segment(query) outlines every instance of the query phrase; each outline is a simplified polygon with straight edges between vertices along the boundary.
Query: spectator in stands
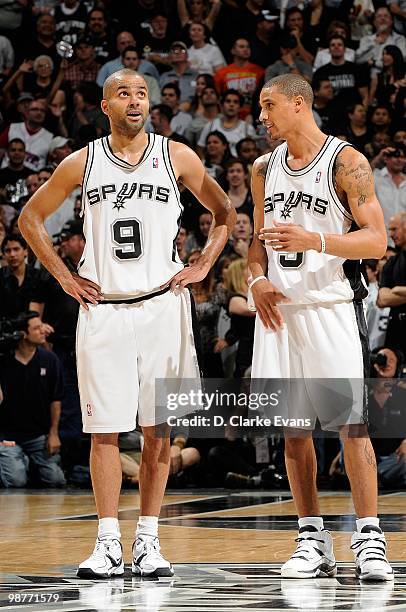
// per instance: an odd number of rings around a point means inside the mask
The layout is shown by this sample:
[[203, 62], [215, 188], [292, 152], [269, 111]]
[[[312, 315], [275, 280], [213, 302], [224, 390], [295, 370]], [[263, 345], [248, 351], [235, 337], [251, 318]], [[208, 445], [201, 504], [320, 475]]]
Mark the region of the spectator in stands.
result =
[[221, 94], [225, 94], [230, 88], [238, 91], [242, 97], [241, 107], [239, 113], [240, 118], [245, 118], [251, 115], [253, 111], [252, 107], [254, 95], [262, 84], [265, 72], [262, 67], [250, 62], [251, 51], [249, 41], [240, 37], [235, 41], [231, 49], [231, 53], [233, 62], [218, 71], [214, 76], [217, 90]]
[[298, 74], [310, 82], [313, 74], [311, 64], [302, 59], [299, 54], [297, 40], [291, 33], [283, 34], [280, 40], [280, 55], [281, 59], [268, 66], [265, 75], [265, 82], [276, 76], [283, 74]]
[[85, 82], [79, 85], [73, 96], [74, 110], [73, 114], [69, 123], [69, 132], [74, 140], [86, 142], [86, 131], [83, 138], [83, 132], [91, 126], [94, 128], [96, 137], [100, 137], [109, 133], [108, 120], [100, 108], [101, 92], [97, 84], [93, 82]]
[[20, 31], [23, 18], [24, 3], [19, 0], [9, 0], [0, 4], [0, 14], [1, 34], [8, 38], [14, 46], [17, 42]]
[[228, 294], [227, 307], [231, 322], [231, 326], [225, 337], [226, 346], [231, 346], [238, 341], [238, 347], [235, 360], [234, 378], [243, 378], [246, 374], [247, 369], [251, 366], [252, 360], [255, 320], [255, 312], [249, 310], [247, 302], [248, 294], [248, 286], [247, 281], [248, 275], [247, 258], [239, 258], [229, 264], [225, 278], [225, 282]]
[[87, 26], [86, 30], [88, 35], [95, 50], [95, 58], [99, 65], [102, 65], [106, 63], [110, 57], [111, 51], [110, 46], [110, 42], [107, 31], [107, 22], [105, 13], [103, 9], [99, 7], [96, 7], [91, 10], [88, 15]]
[[380, 484], [384, 487], [395, 489], [406, 489], [406, 441], [404, 437], [394, 438], [394, 435], [404, 431], [404, 409], [406, 402], [406, 392], [402, 384], [398, 385], [391, 383], [391, 379], [403, 378], [406, 371], [404, 354], [400, 351], [390, 349], [386, 345], [374, 353], [385, 359], [385, 364], [381, 365], [375, 361], [371, 375], [381, 380], [384, 384], [374, 384], [369, 397], [369, 419], [374, 432], [378, 432], [378, 437], [372, 437], [371, 439], [377, 458], [377, 468]]
[[205, 86], [202, 92], [201, 98], [202, 112], [196, 111], [192, 120], [187, 127], [185, 132], [185, 136], [188, 140], [193, 148], [195, 149], [201, 133], [205, 125], [213, 121], [217, 116], [219, 112], [219, 97], [214, 87], [215, 86]]
[[384, 166], [383, 153], [383, 149], [389, 147], [391, 143], [390, 137], [388, 131], [378, 131], [373, 134], [371, 142], [365, 145], [365, 153], [370, 163], [372, 169], [378, 168], [382, 168]]
[[72, 153], [72, 143], [71, 139], [65, 138], [61, 136], [56, 136], [51, 142], [49, 149], [48, 162], [56, 167], [65, 158]]
[[177, 252], [180, 258], [183, 262], [186, 262], [187, 258], [187, 253], [185, 247], [188, 234], [188, 230], [184, 227], [182, 225], [179, 229], [178, 236], [177, 234], [175, 245], [176, 243]]
[[297, 7], [292, 7], [286, 12], [285, 23], [286, 31], [296, 39], [297, 54], [300, 59], [307, 64], [312, 65], [317, 51], [317, 44], [314, 37], [305, 34], [304, 29], [304, 20], [302, 11]]
[[[201, 73], [203, 74], [199, 74], [196, 80], [195, 92], [194, 96], [192, 100], [189, 104], [185, 103], [182, 106], [185, 111], [190, 113], [194, 116], [197, 114], [204, 114], [204, 111], [201, 98], [202, 98], [203, 91], [206, 87], [210, 87], [216, 90], [214, 79], [211, 74]], [[221, 109], [218, 107], [218, 111]]]
[[404, 78], [405, 76], [405, 65], [401, 50], [397, 47], [393, 45], [386, 45], [383, 50], [382, 59], [383, 66], [382, 70], [378, 75], [374, 75], [371, 81], [370, 94], [370, 104], [388, 104], [391, 95], [401, 86], [405, 84]]
[[238, 141], [247, 136], [255, 136], [255, 129], [245, 121], [238, 119], [242, 105], [243, 99], [240, 93], [236, 90], [231, 89], [225, 92], [222, 97], [222, 115], [210, 122], [203, 128], [198, 141], [198, 151], [200, 156], [204, 158], [204, 148], [206, 143], [206, 139], [209, 133], [215, 131], [220, 131], [225, 135], [229, 144], [232, 155], [236, 156], [236, 145]]
[[[122, 58], [122, 54], [127, 47], [130, 46], [136, 47], [136, 41], [133, 35], [127, 31], [122, 31], [117, 35], [116, 42], [116, 47], [119, 55], [114, 59], [104, 64], [101, 68], [97, 76], [97, 84], [102, 88], [106, 79], [106, 78], [115, 72], [123, 68]], [[154, 64], [149, 61], [142, 59], [138, 67], [138, 72], [143, 75], [147, 74], [159, 80], [159, 73]]]
[[179, 19], [184, 33], [187, 27], [188, 26], [193, 23], [202, 23], [211, 31], [212, 31], [221, 7], [221, 0], [214, 0], [210, 2], [210, 6], [203, 0], [189, 0], [188, 2], [185, 0], [177, 0], [177, 7]]
[[389, 0], [387, 3], [392, 14], [394, 18], [394, 27], [395, 31], [402, 35], [406, 35], [406, 27], [405, 25], [406, 13], [404, 0]]
[[355, 146], [361, 153], [364, 153], [366, 144], [371, 141], [372, 134], [371, 129], [367, 123], [367, 112], [365, 108], [362, 104], [352, 104], [347, 109], [347, 120], [345, 128], [345, 133], [349, 142]]
[[381, 308], [377, 306], [377, 301], [379, 289], [379, 277], [380, 269], [378, 260], [365, 260], [365, 268], [367, 273], [368, 285], [368, 295], [365, 301], [365, 316], [367, 324], [370, 349], [373, 350], [384, 345], [390, 310], [389, 307]]
[[81, 36], [74, 45], [75, 55], [75, 60], [66, 70], [64, 76], [65, 80], [73, 90], [77, 89], [78, 85], [85, 82], [95, 82], [100, 68], [100, 66], [95, 59], [95, 50], [93, 46], [92, 41], [88, 36]]
[[204, 164], [207, 172], [215, 179], [219, 180], [224, 171], [225, 163], [231, 156], [229, 144], [227, 138], [222, 131], [215, 130], [208, 133], [205, 142], [205, 155]]
[[38, 174], [37, 172], [32, 172], [31, 170], [31, 173], [26, 177], [25, 182], [27, 189], [28, 193], [28, 197], [30, 197], [36, 192], [39, 187], [39, 183]]
[[251, 59], [253, 63], [258, 65], [265, 69], [271, 64], [278, 60], [280, 55], [278, 40], [279, 36], [278, 20], [279, 16], [267, 9], [261, 10], [257, 16], [255, 34], [250, 39], [251, 55]]
[[190, 232], [186, 240], [185, 246], [185, 250], [188, 256], [194, 251], [201, 251], [205, 245], [207, 241], [208, 235], [211, 227], [212, 221], [212, 215], [209, 211], [205, 211], [200, 214], [198, 218], [197, 225], [193, 230], [193, 232]]
[[237, 212], [237, 221], [227, 244], [223, 251], [222, 255], [225, 255], [235, 257], [240, 257], [247, 258], [249, 246], [251, 241], [253, 228], [251, 219], [249, 215], [243, 212]]
[[143, 54], [148, 60], [154, 64], [160, 75], [168, 69], [169, 63], [168, 50], [173, 39], [168, 29], [168, 18], [163, 12], [158, 10], [151, 18], [150, 23], [150, 28], [141, 34], [140, 46], [143, 50]]
[[190, 102], [193, 100], [195, 83], [198, 73], [190, 67], [190, 64], [188, 58], [187, 46], [181, 41], [176, 41], [171, 44], [169, 60], [171, 68], [170, 70], [162, 74], [159, 81], [161, 88], [168, 83], [177, 83], [181, 93], [180, 103]]
[[[213, 267], [203, 281], [191, 284], [191, 289], [195, 304], [197, 318], [199, 325], [202, 353], [202, 360], [201, 367], [204, 377], [213, 378], [221, 378], [223, 375], [223, 370], [221, 357], [219, 353], [215, 353], [214, 350], [217, 340], [217, 327], [221, 304], [221, 300], [216, 290], [215, 277]], [[195, 250], [189, 253], [188, 262], [192, 266], [201, 255], [201, 250]]]
[[85, 29], [88, 17], [86, 6], [82, 0], [63, 0], [60, 4], [55, 7], [54, 14], [56, 25], [56, 32], [58, 40], [62, 39], [74, 45], [82, 35]]
[[185, 137], [173, 131], [171, 127], [171, 123], [173, 116], [172, 108], [164, 104], [159, 104], [152, 107], [150, 113], [150, 119], [154, 133], [164, 136], [169, 139], [189, 145], [189, 144]]
[[213, 74], [226, 65], [224, 57], [217, 45], [208, 42], [210, 37], [210, 33], [206, 26], [202, 23], [191, 23], [189, 26], [189, 37], [192, 42], [192, 46], [188, 50], [188, 57], [191, 68], [195, 70], [199, 73], [204, 73]]
[[391, 308], [385, 343], [386, 346], [392, 349], [399, 349], [406, 355], [406, 334], [405, 330], [406, 324], [406, 212], [400, 212], [389, 219], [389, 232], [397, 251], [396, 255], [390, 258], [382, 269], [380, 276], [380, 286], [378, 296], [377, 305], [382, 308], [387, 307]]
[[366, 108], [368, 105], [368, 75], [364, 73], [360, 67], [353, 63], [345, 61], [345, 41], [341, 36], [333, 35], [329, 42], [329, 48], [331, 56], [331, 62], [318, 69], [314, 75], [314, 79], [321, 80], [329, 79], [332, 85], [334, 93], [334, 108], [338, 111], [345, 108], [350, 104], [354, 102], [362, 102]]
[[[0, 135], [8, 141], [18, 138], [22, 140], [25, 144], [26, 150], [26, 166], [33, 170], [38, 170], [43, 167], [46, 163], [49, 147], [54, 135], [43, 127], [46, 113], [46, 103], [41, 100], [34, 100], [29, 103], [24, 122], [16, 123], [11, 123], [9, 127]], [[4, 157], [2, 166], [5, 167], [8, 162], [8, 158]]]
[[23, 487], [27, 484], [29, 471], [35, 473], [35, 481], [43, 486], [52, 487], [65, 486], [65, 477], [59, 465], [60, 441], [58, 431], [63, 389], [61, 372], [59, 360], [55, 354], [43, 348], [46, 338], [43, 324], [37, 312], [24, 312], [19, 316], [16, 326], [22, 333], [22, 337], [12, 354], [1, 359], [0, 376], [0, 387], [3, 399], [0, 405], [0, 483], [3, 487]]
[[181, 94], [179, 86], [175, 83], [169, 83], [161, 88], [161, 103], [170, 107], [172, 111], [173, 115], [171, 122], [171, 129], [175, 132], [181, 135], [184, 135], [192, 120], [192, 118], [190, 114], [180, 110], [180, 104]]
[[226, 172], [226, 180], [228, 184], [227, 194], [233, 207], [235, 208], [237, 213], [244, 213], [248, 214], [252, 221], [253, 218], [253, 203], [248, 181], [249, 176], [246, 163], [242, 159], [232, 158], [225, 164]]
[[35, 37], [28, 41], [23, 57], [29, 59], [34, 59], [39, 56], [44, 55], [51, 57], [54, 63], [58, 63], [60, 59], [57, 53], [56, 46], [56, 24], [53, 15], [46, 13], [38, 16], [35, 26]]
[[[246, 163], [248, 167], [252, 165], [256, 159], [260, 154], [255, 139], [251, 137], [247, 137], [240, 140], [236, 145], [236, 150], [238, 158], [242, 159]], [[249, 172], [251, 172], [249, 168]]]
[[[64, 397], [62, 401], [62, 408], [60, 428], [62, 440], [80, 437], [82, 426], [79, 395], [76, 368], [75, 341], [79, 305], [77, 301], [69, 295], [65, 293], [57, 281], [53, 277], [47, 287], [43, 320], [52, 326], [54, 331], [49, 337], [53, 350], [59, 358], [61, 363], [64, 382]], [[64, 225], [59, 235], [56, 236], [60, 245], [62, 261], [72, 273], [76, 272], [84, 250], [85, 243], [82, 220], [70, 219]]]
[[390, 112], [388, 107], [384, 105], [379, 105], [374, 108], [371, 116], [370, 121], [372, 129], [376, 132], [383, 132], [387, 134], [390, 134], [391, 123], [392, 121]]
[[20, 313], [30, 309], [35, 309], [38, 313], [45, 300], [45, 295], [47, 284], [49, 281], [49, 275], [45, 272], [26, 263], [26, 259], [28, 254], [26, 241], [18, 234], [8, 234], [4, 239], [2, 243], [1, 248], [6, 265], [0, 269], [0, 317], [16, 318]]
[[[128, 68], [134, 70], [138, 72], [141, 62], [140, 56], [137, 47], [130, 45], [123, 51], [122, 56], [122, 63], [124, 68]], [[144, 78], [147, 84], [148, 90], [148, 95], [151, 105], [158, 104], [160, 101], [160, 91], [158, 82], [156, 78], [148, 74], [143, 74], [143, 78]]]
[[0, 83], [6, 80], [10, 74], [14, 64], [14, 50], [11, 43], [8, 38], [0, 35]]
[[[339, 35], [345, 40], [345, 52], [344, 57], [345, 61], [351, 62], [355, 62], [355, 51], [348, 46], [349, 42], [349, 34], [350, 34], [348, 25], [341, 21], [334, 20], [330, 24], [327, 30], [327, 34], [326, 38], [328, 42], [333, 35]], [[318, 50], [313, 65], [313, 71], [314, 71], [331, 62], [331, 53], [329, 47]]]
[[0, 170], [0, 191], [7, 185], [15, 185], [16, 182], [21, 179], [25, 179], [32, 171], [25, 165], [25, 158], [26, 154], [24, 141], [19, 138], [14, 138], [8, 142], [7, 149], [8, 165]]
[[386, 225], [388, 225], [389, 219], [394, 215], [401, 212], [406, 212], [406, 176], [404, 172], [406, 161], [406, 146], [399, 144], [394, 147], [388, 147], [383, 150], [382, 155], [384, 166], [382, 169], [375, 169], [373, 172], [377, 197], [382, 207]]
[[48, 166], [41, 169], [38, 173], [38, 177], [39, 187], [43, 185], [52, 175], [54, 169], [53, 168]]
[[322, 131], [331, 134], [333, 129], [333, 125], [334, 111], [332, 103], [334, 96], [334, 91], [331, 83], [328, 78], [315, 78], [314, 76], [312, 84], [314, 94], [313, 109], [313, 113], [315, 116], [316, 121]]
[[367, 35], [361, 38], [359, 47], [356, 51], [355, 57], [358, 64], [368, 62], [373, 68], [373, 75], [382, 70], [383, 66], [382, 57], [384, 47], [388, 45], [394, 45], [398, 47], [405, 58], [406, 54], [406, 39], [403, 35], [393, 32], [393, 20], [389, 10], [386, 6], [380, 6], [375, 13], [374, 20], [375, 34]]

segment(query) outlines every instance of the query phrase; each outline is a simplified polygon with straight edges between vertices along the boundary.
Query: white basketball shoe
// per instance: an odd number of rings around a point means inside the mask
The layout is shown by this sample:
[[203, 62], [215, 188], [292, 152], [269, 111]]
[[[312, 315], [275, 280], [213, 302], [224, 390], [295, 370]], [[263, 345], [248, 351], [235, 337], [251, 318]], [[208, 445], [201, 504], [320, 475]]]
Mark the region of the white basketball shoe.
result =
[[100, 578], [108, 578], [117, 575], [122, 575], [124, 572], [124, 567], [121, 542], [117, 539], [101, 539], [97, 538], [94, 550], [90, 557], [80, 564], [77, 571], [77, 576], [83, 578], [97, 579]]
[[133, 553], [132, 570], [133, 574], [144, 576], [174, 576], [174, 571], [170, 562], [163, 557], [160, 552], [160, 546], [158, 537], [146, 536], [138, 536], [133, 545]]
[[295, 551], [291, 557], [281, 568], [281, 574], [282, 578], [304, 578], [302, 579], [332, 577], [336, 575], [337, 571], [336, 563], [333, 551], [333, 543], [332, 538], [329, 532], [325, 530], [318, 531], [314, 526], [305, 526], [299, 529], [298, 539], [294, 540], [298, 543]]
[[361, 580], [370, 581], [392, 581], [394, 578], [394, 572], [386, 557], [386, 541], [382, 530], [378, 527], [368, 525], [362, 528], [360, 532], [357, 531], [353, 533], [351, 543], [351, 548], [354, 552], [356, 568], [356, 574]]

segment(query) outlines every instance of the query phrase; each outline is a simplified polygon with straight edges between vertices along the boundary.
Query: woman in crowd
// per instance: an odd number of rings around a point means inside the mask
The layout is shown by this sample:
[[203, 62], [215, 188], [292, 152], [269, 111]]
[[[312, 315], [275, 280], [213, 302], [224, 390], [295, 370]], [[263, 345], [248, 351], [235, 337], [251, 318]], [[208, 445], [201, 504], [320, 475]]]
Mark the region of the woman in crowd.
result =
[[370, 91], [370, 105], [375, 102], [379, 105], [387, 105], [392, 95], [403, 85], [405, 85], [404, 79], [405, 75], [405, 65], [401, 51], [396, 45], [388, 45], [384, 47], [382, 56], [383, 70], [376, 76], [372, 77]]
[[227, 195], [228, 195], [234, 208], [235, 208], [237, 213], [247, 213], [253, 220], [253, 205], [251, 193], [248, 184], [248, 171], [246, 163], [242, 160], [237, 158], [232, 158], [226, 164], [226, 178], [228, 185]]
[[225, 59], [218, 46], [209, 42], [210, 33], [207, 27], [202, 23], [192, 23], [188, 25], [189, 31], [189, 38], [193, 44], [188, 50], [188, 59], [192, 68], [200, 73], [207, 73], [212, 75], [218, 70], [226, 65]]
[[205, 210], [198, 217], [197, 227], [188, 235], [184, 248], [188, 256], [190, 255], [192, 251], [199, 250], [203, 249], [203, 248], [206, 243], [212, 222], [212, 215], [209, 211]]
[[[191, 284], [191, 289], [195, 304], [197, 319], [199, 325], [202, 353], [201, 366], [204, 377], [213, 378], [221, 378], [223, 375], [223, 370], [221, 357], [219, 353], [215, 353], [214, 350], [217, 340], [217, 328], [221, 305], [221, 297], [216, 290], [215, 276], [213, 267], [204, 280]], [[188, 261], [189, 265], [192, 265], [200, 258], [201, 250], [194, 250], [189, 254]]]
[[229, 146], [226, 136], [221, 132], [216, 130], [208, 133], [206, 140], [204, 164], [208, 173], [215, 179], [219, 180], [224, 171], [224, 167], [231, 155]]
[[182, 106], [185, 108], [185, 111], [190, 113], [194, 116], [204, 114], [204, 108], [201, 101], [203, 92], [206, 87], [211, 87], [215, 90], [215, 85], [213, 75], [206, 73], [202, 73], [198, 75], [196, 81], [195, 94], [188, 109], [186, 103]]
[[53, 88], [54, 83], [52, 77], [54, 65], [52, 59], [46, 55], [40, 55], [34, 61], [30, 60], [24, 61], [10, 78], [4, 86], [3, 93], [10, 94], [15, 84], [19, 93], [28, 91], [34, 98], [41, 97], [47, 98]]
[[187, 31], [186, 26], [192, 23], [203, 23], [212, 31], [221, 7], [221, 0], [211, 0], [210, 5], [204, 0], [177, 0], [178, 15], [183, 29]]

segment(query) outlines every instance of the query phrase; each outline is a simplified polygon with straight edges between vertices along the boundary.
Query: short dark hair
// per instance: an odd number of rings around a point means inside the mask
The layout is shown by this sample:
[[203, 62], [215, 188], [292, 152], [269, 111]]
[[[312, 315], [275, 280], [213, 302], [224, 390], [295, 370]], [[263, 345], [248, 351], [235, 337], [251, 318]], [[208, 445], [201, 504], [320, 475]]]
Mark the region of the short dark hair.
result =
[[159, 111], [160, 115], [166, 117], [168, 121], [168, 123], [170, 123], [173, 117], [173, 112], [171, 108], [167, 105], [163, 104], [156, 104], [158, 105], [154, 105], [151, 109], [151, 112], [155, 110]]
[[282, 74], [284, 75], [279, 75], [267, 81], [263, 87], [263, 89], [269, 89], [273, 87], [276, 87], [278, 91], [290, 100], [296, 96], [301, 95], [308, 106], [312, 107], [314, 97], [312, 89], [310, 85], [302, 76], [293, 74]]
[[18, 331], [23, 331], [27, 333], [29, 325], [29, 321], [35, 318], [40, 318], [40, 313], [35, 311], [30, 310], [25, 312], [20, 313], [14, 320], [14, 328]]
[[256, 147], [256, 141], [253, 137], [249, 136], [243, 138], [236, 143], [236, 149], [238, 157], [240, 157], [242, 144], [243, 145], [247, 142], [252, 142]]
[[12, 144], [16, 143], [21, 144], [24, 146], [24, 150], [26, 147], [25, 143], [22, 139], [18, 138], [13, 138], [8, 142], [7, 147], [8, 149]]
[[231, 88], [229, 89], [228, 89], [222, 94], [221, 99], [221, 103], [224, 103], [225, 100], [228, 95], [234, 95], [238, 97], [239, 99], [240, 106], [242, 106], [244, 101], [243, 97], [239, 91], [235, 89]]
[[312, 87], [314, 92], [318, 91], [320, 89], [322, 81], [323, 82], [330, 82], [330, 81], [326, 75], [326, 77], [319, 78], [321, 77], [313, 78], [312, 83]]
[[249, 173], [248, 172], [248, 169], [247, 164], [244, 160], [240, 158], [232, 157], [226, 162], [224, 166], [226, 171], [228, 171], [232, 166], [236, 164], [240, 164], [243, 168], [245, 174]]
[[170, 82], [166, 84], [161, 88], [161, 95], [163, 94], [164, 90], [169, 89], [170, 89], [174, 90], [177, 97], [178, 98], [182, 97], [181, 96], [181, 92], [179, 86], [176, 82]]
[[346, 42], [345, 38], [342, 35], [338, 34], [334, 34], [334, 33], [329, 37], [328, 42], [330, 44], [332, 40], [338, 39], [342, 42], [344, 46], [346, 46]]
[[12, 234], [7, 234], [4, 238], [1, 244], [1, 250], [3, 254], [4, 254], [7, 243], [11, 242], [12, 241], [18, 242], [22, 247], [22, 248], [27, 249], [27, 243], [23, 237], [22, 235], [15, 233], [10, 233]]
[[141, 58], [141, 54], [140, 50], [137, 46], [133, 45], [130, 45], [126, 47], [121, 54], [122, 59], [128, 51], [132, 52], [136, 52], [139, 58]]

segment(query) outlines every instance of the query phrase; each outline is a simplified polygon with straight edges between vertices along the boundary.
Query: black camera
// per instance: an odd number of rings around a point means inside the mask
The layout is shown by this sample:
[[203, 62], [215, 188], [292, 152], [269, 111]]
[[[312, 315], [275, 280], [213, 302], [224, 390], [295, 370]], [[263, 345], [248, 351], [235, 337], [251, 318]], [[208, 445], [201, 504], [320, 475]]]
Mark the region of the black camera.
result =
[[24, 335], [23, 332], [16, 329], [16, 322], [11, 319], [0, 319], [0, 355], [8, 354], [14, 350]]

